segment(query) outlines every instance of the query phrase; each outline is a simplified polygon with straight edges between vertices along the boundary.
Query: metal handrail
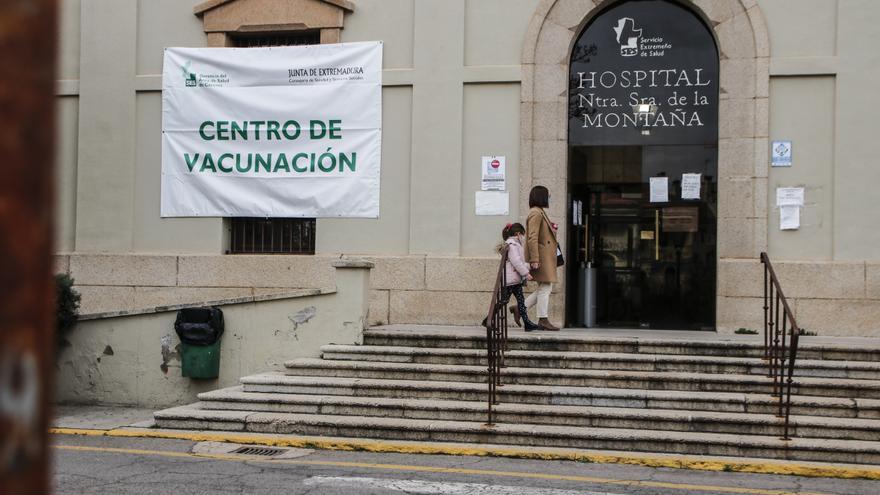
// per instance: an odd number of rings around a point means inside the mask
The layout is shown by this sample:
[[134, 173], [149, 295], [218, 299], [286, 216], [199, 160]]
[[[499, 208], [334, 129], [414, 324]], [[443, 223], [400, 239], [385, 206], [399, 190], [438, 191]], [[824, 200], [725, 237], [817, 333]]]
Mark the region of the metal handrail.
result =
[[[792, 388], [800, 331], [769, 258], [765, 251], [759, 255], [764, 268], [764, 359], [768, 361], [768, 377], [773, 379], [773, 395], [779, 398], [777, 417], [784, 418], [783, 440], [790, 440], [789, 434]], [[780, 309], [783, 314], [780, 321]]]
[[501, 258], [489, 308], [485, 321], [488, 371], [487, 378], [488, 387], [487, 404], [488, 425], [494, 424], [495, 414], [492, 406], [498, 404], [497, 387], [501, 386], [500, 370], [504, 365], [504, 356], [507, 346], [507, 312], [506, 303], [503, 299], [506, 285], [506, 264], [508, 256], [508, 249], [506, 245], [501, 249]]

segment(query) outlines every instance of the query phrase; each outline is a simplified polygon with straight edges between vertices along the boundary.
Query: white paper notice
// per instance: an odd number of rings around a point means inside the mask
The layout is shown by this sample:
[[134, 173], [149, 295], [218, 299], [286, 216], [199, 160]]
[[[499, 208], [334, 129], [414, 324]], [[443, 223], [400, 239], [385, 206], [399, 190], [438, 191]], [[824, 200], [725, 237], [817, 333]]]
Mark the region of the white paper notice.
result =
[[495, 191], [477, 191], [475, 194], [475, 214], [480, 216], [495, 215], [508, 215], [509, 211], [509, 195], [507, 192]]
[[506, 157], [502, 156], [483, 156], [481, 160], [482, 166], [482, 176], [481, 189], [484, 191], [494, 190], [499, 191], [503, 191], [507, 188], [505, 186], [506, 164]]
[[649, 181], [650, 187], [650, 203], [663, 202], [668, 202], [668, 177], [651, 177]]
[[791, 205], [779, 206], [780, 216], [780, 230], [795, 230], [799, 228], [800, 224], [799, 214], [800, 212], [800, 207]]
[[576, 226], [582, 225], [582, 200], [572, 200], [572, 224]]
[[682, 199], [700, 199], [701, 178], [701, 174], [697, 173], [686, 173], [682, 174], [681, 191], [681, 195]]
[[804, 187], [792, 187], [790, 188], [777, 188], [777, 196], [776, 205], [780, 207], [785, 206], [804, 206]]

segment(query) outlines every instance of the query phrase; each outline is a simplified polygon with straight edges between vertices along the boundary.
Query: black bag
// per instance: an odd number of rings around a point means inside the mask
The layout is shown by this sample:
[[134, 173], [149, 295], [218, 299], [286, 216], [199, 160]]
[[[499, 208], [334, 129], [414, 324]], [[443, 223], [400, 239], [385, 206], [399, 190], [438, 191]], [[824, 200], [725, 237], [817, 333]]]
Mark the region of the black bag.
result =
[[205, 346], [214, 344], [222, 335], [224, 331], [224, 321], [222, 311], [216, 307], [207, 307], [203, 308], [184, 308], [178, 312], [174, 325], [175, 330], [181, 341], [188, 344]]

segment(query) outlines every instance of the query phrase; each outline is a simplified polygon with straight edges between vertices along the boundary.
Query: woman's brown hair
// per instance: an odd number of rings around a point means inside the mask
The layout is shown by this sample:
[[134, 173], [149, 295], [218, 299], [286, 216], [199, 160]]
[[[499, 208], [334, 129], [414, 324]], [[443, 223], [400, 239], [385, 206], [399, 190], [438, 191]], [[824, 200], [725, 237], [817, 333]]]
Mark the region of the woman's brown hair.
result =
[[529, 197], [529, 207], [538, 207], [545, 208], [549, 207], [549, 191], [545, 186], [539, 185], [532, 188]]

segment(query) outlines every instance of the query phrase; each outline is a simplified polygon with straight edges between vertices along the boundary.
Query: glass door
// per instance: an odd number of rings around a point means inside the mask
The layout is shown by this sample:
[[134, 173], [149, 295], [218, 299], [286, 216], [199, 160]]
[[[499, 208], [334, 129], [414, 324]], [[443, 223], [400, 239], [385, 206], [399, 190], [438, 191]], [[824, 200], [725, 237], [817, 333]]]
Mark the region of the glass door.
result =
[[[608, 151], [587, 153], [585, 166], [606, 169], [625, 153], [639, 157], [614, 166], [623, 170], [622, 174], [615, 173], [616, 183], [595, 180], [570, 186], [573, 204], [580, 202], [585, 205], [582, 242], [575, 235], [576, 248], [572, 258], [582, 266], [591, 265], [596, 271], [596, 317], [598, 326], [638, 328], [711, 330], [715, 323], [715, 200], [716, 190], [713, 154], [715, 150], [683, 149], [689, 147], [655, 147], [651, 149], [628, 150], [622, 155]], [[667, 201], [651, 201], [650, 177], [666, 177], [669, 186]], [[682, 174], [700, 174], [699, 193], [682, 196]], [[573, 291], [569, 296], [583, 297]], [[606, 178], [604, 173], [594, 178]], [[579, 268], [572, 266], [570, 274]]]

